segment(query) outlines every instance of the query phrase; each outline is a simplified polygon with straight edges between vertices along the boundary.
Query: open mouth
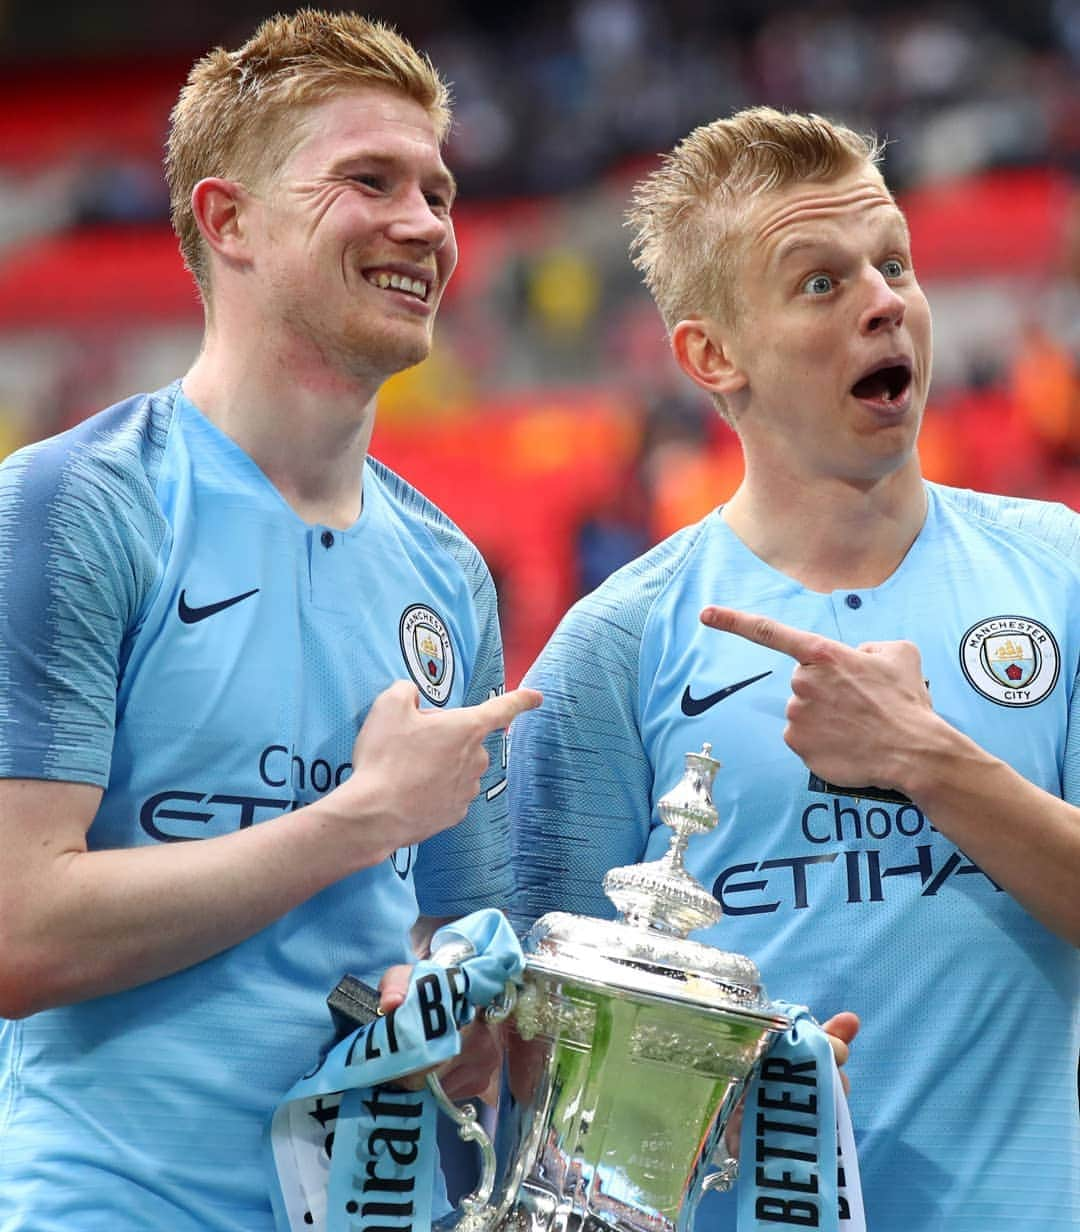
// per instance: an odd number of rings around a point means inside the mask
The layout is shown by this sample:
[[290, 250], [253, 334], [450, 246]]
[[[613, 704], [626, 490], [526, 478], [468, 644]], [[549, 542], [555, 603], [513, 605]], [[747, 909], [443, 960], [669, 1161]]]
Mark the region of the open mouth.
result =
[[430, 284], [423, 279], [412, 277], [388, 270], [369, 270], [364, 272], [364, 278], [371, 284], [382, 290], [394, 290], [411, 296], [426, 303], [430, 292]]
[[877, 367], [862, 377], [852, 386], [851, 393], [858, 399], [886, 405], [895, 404], [902, 400], [911, 386], [911, 368], [906, 362], [890, 362]]

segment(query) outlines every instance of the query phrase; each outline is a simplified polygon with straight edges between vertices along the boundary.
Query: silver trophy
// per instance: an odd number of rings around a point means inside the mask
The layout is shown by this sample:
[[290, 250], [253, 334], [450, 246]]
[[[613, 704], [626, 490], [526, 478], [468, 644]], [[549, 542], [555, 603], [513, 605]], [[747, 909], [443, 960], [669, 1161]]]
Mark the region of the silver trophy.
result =
[[[444, 1096], [434, 1075], [428, 1080], [441, 1105], [458, 1123], [461, 1137], [477, 1141], [483, 1158], [480, 1184], [439, 1227], [442, 1232], [602, 1232], [673, 1232], [689, 1228], [703, 1192], [730, 1184], [732, 1170], [723, 1135], [734, 1107], [774, 1035], [786, 1031], [791, 1020], [768, 1003], [757, 968], [749, 959], [687, 939], [688, 933], [720, 919], [721, 905], [684, 868], [686, 842], [718, 824], [710, 790], [718, 766], [707, 743], [701, 752], [687, 754], [684, 778], [659, 801], [659, 812], [673, 832], [670, 848], [660, 860], [610, 870], [603, 889], [621, 914], [617, 922], [553, 912], [537, 921], [523, 943], [527, 961], [521, 987], [509, 987], [504, 1002], [486, 1015], [506, 1020], [506, 1052], [495, 1149], [470, 1106], [460, 1110]], [[460, 953], [434, 956], [447, 964], [463, 957]]]

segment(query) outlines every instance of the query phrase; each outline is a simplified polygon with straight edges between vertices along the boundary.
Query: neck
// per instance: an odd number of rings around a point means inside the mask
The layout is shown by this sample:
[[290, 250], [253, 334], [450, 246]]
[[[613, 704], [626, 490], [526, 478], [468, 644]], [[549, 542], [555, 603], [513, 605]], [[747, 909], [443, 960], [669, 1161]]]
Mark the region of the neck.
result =
[[252, 458], [302, 520], [346, 529], [359, 517], [362, 499], [362, 475], [373, 426], [378, 381], [344, 377], [322, 364], [267, 348], [256, 354], [244, 346], [228, 346], [208, 333], [203, 349], [183, 381], [185, 393], [207, 418], [234, 441]]
[[878, 586], [896, 570], [919, 533], [926, 515], [926, 495], [915, 454], [901, 469], [875, 481], [857, 484], [842, 479], [816, 480], [813, 485], [778, 482], [754, 474], [749, 468], [743, 483], [723, 509], [723, 519], [756, 556], [809, 589], [824, 592], [849, 587], [854, 589]]

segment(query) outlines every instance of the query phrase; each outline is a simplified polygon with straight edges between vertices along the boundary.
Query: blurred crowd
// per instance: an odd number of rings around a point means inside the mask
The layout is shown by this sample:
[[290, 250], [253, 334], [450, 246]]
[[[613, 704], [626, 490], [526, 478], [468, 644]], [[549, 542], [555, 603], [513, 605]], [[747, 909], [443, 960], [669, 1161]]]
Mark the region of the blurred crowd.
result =
[[[888, 138], [885, 172], [911, 216], [917, 259], [935, 314], [938, 339], [934, 396], [922, 447], [928, 473], [947, 482], [1080, 501], [1080, 0], [884, 6], [836, 0], [666, 0], [586, 0], [510, 5], [408, 1], [365, 5], [423, 46], [453, 85], [457, 118], [446, 156], [462, 186], [458, 214], [462, 259], [431, 360], [388, 385], [374, 448], [457, 516], [491, 558], [503, 584], [512, 679], [566, 605], [628, 556], [724, 499], [740, 479], [732, 437], [670, 362], [660, 321], [628, 260], [622, 218], [632, 181], [692, 126], [753, 102], [820, 111]], [[109, 0], [84, 8], [9, 0], [0, 10], [0, 452], [65, 426], [128, 392], [160, 385], [186, 368], [201, 331], [197, 305], [169, 232], [160, 157], [168, 109], [191, 58], [211, 44], [241, 37], [275, 7], [229, 1], [198, 11]], [[466, 453], [483, 464], [463, 479]]]

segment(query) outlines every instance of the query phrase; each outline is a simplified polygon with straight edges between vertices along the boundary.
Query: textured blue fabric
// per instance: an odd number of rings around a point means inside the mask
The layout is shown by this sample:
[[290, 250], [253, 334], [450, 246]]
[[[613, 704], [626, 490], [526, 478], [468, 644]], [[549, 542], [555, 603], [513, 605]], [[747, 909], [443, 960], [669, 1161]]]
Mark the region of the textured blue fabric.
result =
[[[764, 614], [851, 644], [904, 637], [918, 644], [936, 708], [948, 721], [1047, 791], [1080, 803], [1080, 535], [1080, 518], [1062, 506], [985, 496], [928, 485], [929, 513], [923, 530], [896, 572], [878, 588], [822, 594], [809, 591], [754, 556], [715, 512], [614, 575], [568, 614], [526, 679], [545, 694], [545, 706], [514, 721], [510, 790], [518, 876], [514, 921], [521, 928], [549, 909], [612, 916], [600, 882], [606, 868], [662, 855], [669, 839], [656, 810], [657, 799], [681, 778], [685, 754], [709, 741], [722, 766], [713, 785], [720, 825], [690, 842], [686, 865], [723, 903], [725, 918], [700, 937], [755, 959], [773, 996], [808, 1005], [818, 1019], [851, 1008], [864, 1020], [850, 1067], [853, 1110], [869, 1227], [878, 1232], [1012, 1232], [1017, 1226], [1064, 1232], [1080, 1226], [1080, 1151], [1076, 1090], [1080, 957], [982, 873], [909, 801], [877, 798], [870, 788], [846, 793], [815, 780], [782, 739], [792, 666], [786, 657], [700, 625], [699, 609], [714, 602]], [[995, 644], [1001, 617], [1040, 630], [1039, 672], [1021, 662], [1016, 690], [970, 647]], [[708, 1200], [699, 1221], [713, 1232], [735, 1225], [729, 1199]]]
[[[383, 465], [366, 464], [361, 517], [346, 531], [304, 524], [248, 456], [173, 387], [131, 399], [63, 435], [15, 454], [0, 470], [0, 775], [97, 783], [106, 791], [88, 838], [92, 850], [189, 841], [257, 825], [322, 796], [350, 773], [351, 744], [375, 696], [395, 680], [421, 670], [433, 704], [455, 706], [482, 701], [504, 683], [493, 586], [477, 551], [443, 515]], [[344, 879], [243, 943], [166, 980], [0, 1026], [0, 1229], [35, 1232], [77, 1227], [84, 1232], [257, 1232], [272, 1226], [261, 1138], [272, 1107], [334, 1034], [324, 998], [347, 970], [375, 985], [387, 966], [410, 958], [406, 931], [417, 914], [454, 915], [506, 901], [510, 889], [502, 738], [491, 737], [491, 768], [466, 821], [446, 836]]]

